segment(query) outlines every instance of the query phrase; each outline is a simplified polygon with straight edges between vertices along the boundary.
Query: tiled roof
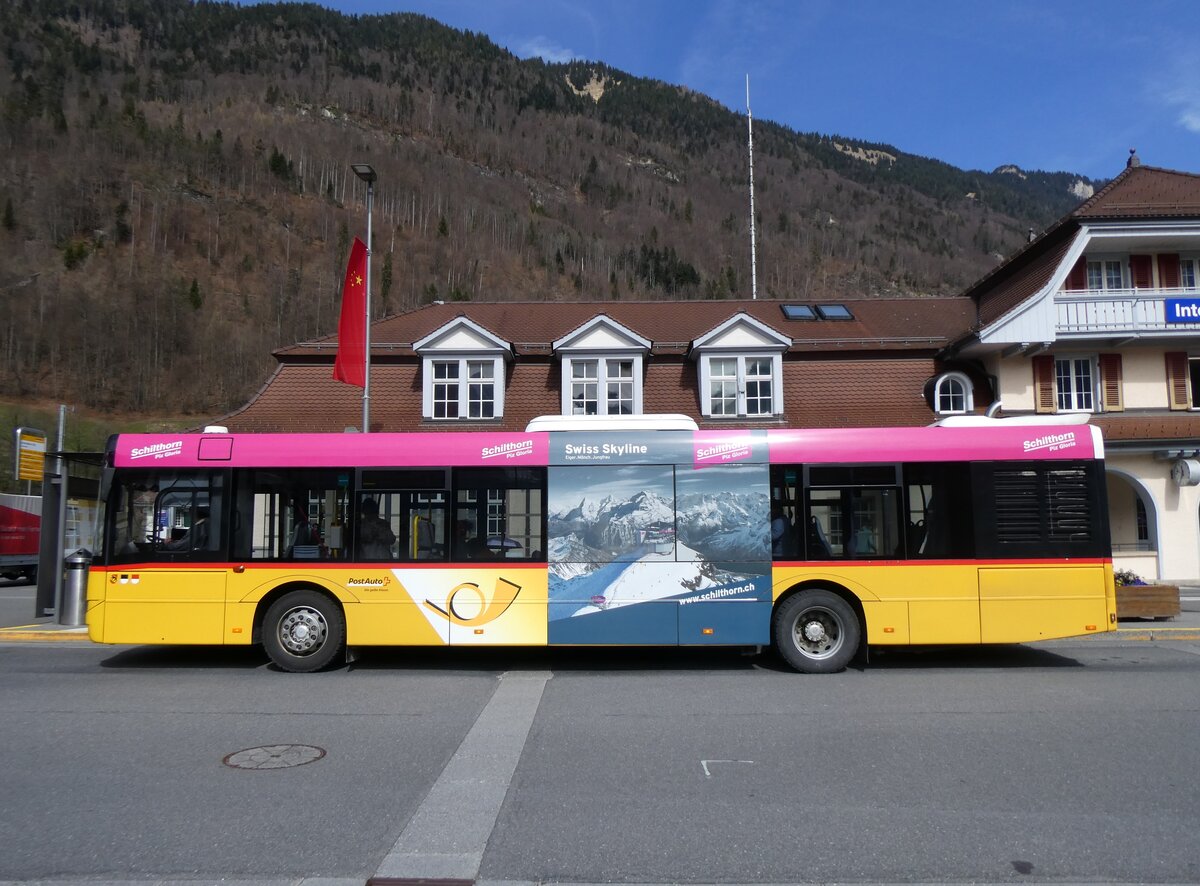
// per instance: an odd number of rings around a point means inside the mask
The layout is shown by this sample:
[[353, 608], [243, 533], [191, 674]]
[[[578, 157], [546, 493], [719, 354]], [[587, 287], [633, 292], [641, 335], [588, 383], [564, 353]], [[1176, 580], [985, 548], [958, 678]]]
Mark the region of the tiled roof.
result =
[[993, 286], [976, 291], [979, 325], [984, 326], [996, 320], [1042, 289], [1062, 261], [1072, 242], [1075, 227], [1059, 229], [1056, 236], [1050, 237], [1040, 244], [1040, 248], [1025, 256], [1025, 263], [1019, 272], [1013, 274], [1006, 279], [996, 279]]
[[1090, 198], [992, 271], [977, 281], [964, 294], [978, 303], [978, 325], [982, 326], [997, 320], [1043, 288], [1067, 252], [1081, 224], [1098, 220], [1200, 218], [1200, 175], [1143, 166], [1130, 166]]
[[[837, 299], [855, 315], [851, 321], [785, 320], [781, 304], [817, 304], [813, 300], [597, 301], [563, 302], [458, 302], [434, 304], [374, 322], [371, 333], [373, 358], [412, 354], [412, 344], [462, 314], [500, 338], [514, 343], [516, 354], [550, 354], [550, 344], [602, 313], [653, 343], [652, 353], [684, 353], [689, 343], [742, 311], [793, 340], [792, 351], [830, 351], [930, 349], [943, 346], [970, 326], [975, 314], [971, 301], [957, 296], [865, 299]], [[336, 349], [336, 335], [300, 344], [278, 350], [276, 356], [284, 362], [306, 357], [326, 357], [331, 360]]]
[[[923, 384], [936, 370], [931, 356], [853, 359], [830, 356], [812, 361], [784, 361], [783, 374], [786, 414], [763, 424], [814, 427], [839, 427], [928, 424], [933, 418], [921, 395]], [[362, 406], [361, 389], [333, 380], [329, 363], [284, 363], [255, 399], [241, 409], [215, 421], [237, 432], [338, 432], [361, 425]], [[461, 431], [467, 423], [423, 420], [421, 416], [421, 380], [418, 360], [372, 365], [370, 411], [372, 431]], [[468, 423], [473, 429], [522, 430], [532, 417], [561, 412], [560, 369], [556, 359], [526, 360], [510, 366], [505, 399], [505, 417], [493, 421]], [[650, 361], [646, 366], [642, 410], [647, 413], [680, 413], [694, 417], [703, 426], [728, 427], [730, 422], [705, 420], [700, 416], [695, 363], [677, 357]], [[754, 422], [740, 419], [731, 426], [752, 426]]]
[[1099, 219], [1200, 217], [1200, 175], [1146, 166], [1133, 166], [1128, 168], [1074, 211], [1071, 215], [1075, 219], [1094, 220]]
[[1185, 448], [1200, 448], [1200, 412], [1177, 412], [1096, 414], [1091, 418], [1091, 422], [1100, 428], [1106, 440], [1115, 443], [1133, 441], [1147, 445], [1161, 444], [1165, 446]]

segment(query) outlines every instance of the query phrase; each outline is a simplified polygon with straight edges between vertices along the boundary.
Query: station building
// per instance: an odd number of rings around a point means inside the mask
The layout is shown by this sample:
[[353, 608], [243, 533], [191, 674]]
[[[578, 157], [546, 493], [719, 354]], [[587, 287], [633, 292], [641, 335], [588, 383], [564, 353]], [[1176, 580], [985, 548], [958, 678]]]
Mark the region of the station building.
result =
[[[1200, 581], [1200, 176], [1146, 167], [1133, 158], [1121, 175], [959, 296], [820, 300], [566, 301], [437, 302], [371, 323], [370, 431], [522, 430], [536, 416], [674, 413], [690, 416], [702, 427], [868, 427], [928, 424], [955, 415], [1085, 414], [1105, 432], [1108, 459], [1110, 515], [1115, 563], [1148, 579]], [[218, 421], [236, 432], [343, 432], [362, 423], [362, 390], [333, 380], [336, 336], [278, 349], [276, 370], [249, 403]]]

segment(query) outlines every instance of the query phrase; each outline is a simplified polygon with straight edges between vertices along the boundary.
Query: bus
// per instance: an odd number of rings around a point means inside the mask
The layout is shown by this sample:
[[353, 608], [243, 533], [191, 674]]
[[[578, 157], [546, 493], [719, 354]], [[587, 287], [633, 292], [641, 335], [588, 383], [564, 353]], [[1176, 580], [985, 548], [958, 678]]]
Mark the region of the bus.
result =
[[817, 429], [657, 430], [641, 416], [624, 431], [620, 419], [571, 430], [560, 421], [532, 431], [299, 434], [118, 434], [108, 442], [102, 479], [103, 539], [86, 587], [89, 638], [107, 644], [259, 644], [280, 670], [310, 672], [336, 665], [361, 646], [773, 646], [788, 665], [805, 673], [836, 672], [883, 646], [1020, 643], [1116, 630], [1116, 613], [1101, 437], [1095, 426], [986, 420], [926, 427]]

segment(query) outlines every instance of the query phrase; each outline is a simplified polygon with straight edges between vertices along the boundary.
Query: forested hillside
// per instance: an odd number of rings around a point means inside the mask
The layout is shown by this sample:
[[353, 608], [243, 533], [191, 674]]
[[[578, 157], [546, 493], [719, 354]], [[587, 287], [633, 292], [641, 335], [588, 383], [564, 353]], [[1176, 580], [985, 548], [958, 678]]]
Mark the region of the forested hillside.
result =
[[[236, 5], [178, 0], [9, 0], [0, 6], [0, 297], [6, 321], [0, 363], [4, 392], [17, 400], [46, 398], [118, 411], [216, 414], [244, 402], [267, 377], [273, 347], [334, 333], [350, 238], [365, 233], [364, 187], [348, 169], [351, 162], [370, 162], [376, 169], [373, 284], [377, 317], [433, 300], [730, 298], [751, 295], [745, 117], [692, 92], [593, 63], [561, 65], [519, 59], [485, 39], [411, 14], [351, 18], [310, 4]], [[754, 122], [759, 298], [804, 298], [958, 291], [1078, 202], [1093, 183], [1065, 173], [967, 172], [890, 147]]]

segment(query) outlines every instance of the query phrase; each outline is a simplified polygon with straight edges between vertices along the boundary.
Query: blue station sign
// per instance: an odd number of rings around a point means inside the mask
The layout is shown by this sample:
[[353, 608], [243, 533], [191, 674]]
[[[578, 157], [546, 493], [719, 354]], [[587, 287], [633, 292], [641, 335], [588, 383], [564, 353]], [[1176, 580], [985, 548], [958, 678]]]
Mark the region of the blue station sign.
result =
[[1168, 298], [1165, 302], [1167, 323], [1200, 323], [1200, 296], [1191, 298]]

